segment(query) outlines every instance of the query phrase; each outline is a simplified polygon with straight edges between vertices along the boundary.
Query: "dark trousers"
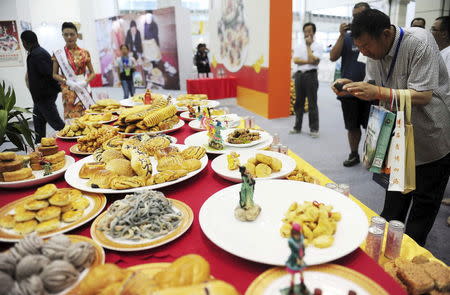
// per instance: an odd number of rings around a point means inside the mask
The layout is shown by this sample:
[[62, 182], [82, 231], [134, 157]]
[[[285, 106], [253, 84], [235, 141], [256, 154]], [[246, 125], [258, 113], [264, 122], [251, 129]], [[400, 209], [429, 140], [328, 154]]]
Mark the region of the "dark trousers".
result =
[[388, 220], [397, 220], [405, 222], [411, 204], [411, 207], [406, 224], [405, 233], [415, 240], [419, 245], [424, 246], [428, 235], [433, 225], [441, 204], [450, 174], [450, 153], [441, 159], [424, 165], [416, 166], [416, 190], [410, 193], [403, 195], [399, 192], [386, 192], [384, 207], [381, 216]]
[[295, 75], [295, 84], [296, 100], [294, 105], [294, 109], [296, 117], [294, 128], [296, 130], [301, 131], [304, 111], [304, 107], [306, 98], [308, 98], [309, 120], [309, 127], [311, 131], [315, 132], [319, 132], [319, 118], [317, 100], [318, 82], [317, 71], [313, 70], [302, 73], [298, 71]]
[[33, 118], [34, 128], [36, 133], [36, 143], [40, 142], [41, 138], [46, 136], [46, 122], [55, 130], [60, 130], [64, 128], [65, 124], [59, 115], [55, 102], [57, 97], [57, 93], [55, 96], [50, 98], [37, 101], [34, 103], [33, 112]]
[[124, 92], [124, 99], [127, 99], [130, 95], [133, 96], [134, 96], [134, 92], [135, 92], [133, 80], [121, 80], [121, 84]]

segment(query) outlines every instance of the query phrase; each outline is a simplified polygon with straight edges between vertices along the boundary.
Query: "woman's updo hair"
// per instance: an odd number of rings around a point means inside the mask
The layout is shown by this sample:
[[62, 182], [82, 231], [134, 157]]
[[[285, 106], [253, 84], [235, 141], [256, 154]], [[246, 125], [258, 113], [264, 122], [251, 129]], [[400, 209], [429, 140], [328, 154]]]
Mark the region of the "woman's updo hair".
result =
[[77, 29], [75, 25], [71, 22], [64, 22], [62, 25], [62, 30], [61, 28], [62, 32], [64, 29], [72, 29], [76, 31], [77, 33]]

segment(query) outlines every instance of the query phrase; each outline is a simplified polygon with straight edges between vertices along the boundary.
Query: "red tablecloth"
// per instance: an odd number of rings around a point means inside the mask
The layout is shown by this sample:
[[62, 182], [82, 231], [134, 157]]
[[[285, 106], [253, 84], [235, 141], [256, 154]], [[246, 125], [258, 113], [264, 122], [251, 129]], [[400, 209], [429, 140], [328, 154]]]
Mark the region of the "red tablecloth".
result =
[[[199, 210], [206, 199], [219, 190], [233, 184], [214, 174], [209, 163], [203, 172], [186, 181], [160, 190], [168, 197], [180, 200], [188, 204], [193, 210], [195, 218], [191, 228], [183, 235], [174, 241], [162, 246], [149, 250], [128, 253], [106, 250], [106, 262], [115, 263], [123, 267], [155, 262], [168, 262], [188, 253], [197, 253], [210, 261], [212, 274], [216, 278], [224, 280], [232, 284], [243, 294], [252, 281], [260, 274], [272, 266], [252, 262], [242, 259], [226, 252], [214, 244], [202, 233], [198, 219]], [[380, 285], [391, 294], [401, 295], [406, 293], [385, 271], [359, 248], [352, 253], [333, 262], [353, 269], [369, 277]], [[18, 190], [1, 190], [0, 206], [33, 193], [36, 188], [26, 188]], [[179, 143], [183, 143], [185, 138], [194, 132], [187, 125], [172, 135], [178, 138]], [[90, 237], [90, 222], [68, 233], [70, 234], [78, 234]], [[70, 141], [58, 141], [59, 146], [69, 154], [69, 147], [76, 142]], [[108, 205], [115, 200], [123, 198], [123, 195], [107, 195]], [[60, 188], [69, 186], [61, 177], [60, 179], [54, 182]], [[0, 250], [7, 249], [12, 244], [0, 243]]]
[[187, 80], [187, 94], [207, 94], [209, 99], [215, 99], [235, 97], [237, 96], [237, 86], [236, 77], [231, 77], [215, 78], [207, 78], [199, 79]]

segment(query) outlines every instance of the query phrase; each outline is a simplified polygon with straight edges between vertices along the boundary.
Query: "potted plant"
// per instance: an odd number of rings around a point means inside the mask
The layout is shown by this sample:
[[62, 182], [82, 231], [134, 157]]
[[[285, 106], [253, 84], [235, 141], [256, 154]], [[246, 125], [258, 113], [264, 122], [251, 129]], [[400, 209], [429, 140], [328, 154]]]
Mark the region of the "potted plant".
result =
[[10, 150], [18, 150], [27, 151], [30, 147], [34, 149], [35, 132], [29, 128], [29, 123], [31, 117], [27, 118], [23, 114], [32, 114], [29, 108], [23, 108], [15, 106], [16, 100], [14, 89], [9, 86], [7, 88], [3, 80], [0, 84], [0, 148], [5, 142], [10, 142], [17, 147]]

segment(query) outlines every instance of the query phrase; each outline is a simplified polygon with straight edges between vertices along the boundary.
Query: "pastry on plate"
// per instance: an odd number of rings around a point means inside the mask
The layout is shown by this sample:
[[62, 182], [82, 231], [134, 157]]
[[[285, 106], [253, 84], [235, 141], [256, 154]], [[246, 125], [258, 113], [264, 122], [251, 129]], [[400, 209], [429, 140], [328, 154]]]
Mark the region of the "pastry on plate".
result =
[[57, 163], [63, 161], [65, 158], [65, 151], [62, 150], [52, 155], [46, 156], [43, 157], [45, 161], [47, 161], [53, 164], [53, 163]]
[[79, 177], [83, 179], [87, 179], [91, 178], [92, 174], [99, 170], [101, 170], [105, 169], [106, 164], [101, 162], [91, 162], [87, 163], [84, 163], [79, 172]]
[[57, 192], [58, 189], [57, 189], [56, 185], [52, 184], [46, 184], [45, 186], [39, 187], [33, 195], [35, 198], [36, 199], [40, 200], [41, 199], [46, 199], [48, 198]]
[[61, 223], [58, 216], [58, 218], [53, 218], [42, 222], [37, 225], [35, 230], [40, 233], [45, 232], [47, 232], [58, 229], [59, 228]]
[[143, 176], [147, 177], [152, 175], [152, 164], [150, 159], [148, 156], [136, 153], [132, 153], [131, 163], [130, 163], [132, 168], [137, 175], [139, 176]]
[[201, 159], [205, 155], [206, 151], [206, 149], [202, 147], [198, 146], [191, 146], [182, 151], [181, 154], [185, 159], [192, 159], [190, 158]]
[[61, 213], [61, 208], [56, 206], [49, 206], [49, 207], [39, 210], [36, 214], [36, 219], [41, 222], [52, 219], [56, 218], [60, 218], [59, 217]]
[[112, 171], [118, 175], [121, 176], [131, 176], [135, 175], [135, 174], [132, 168], [131, 163], [129, 160], [125, 159], [113, 159], [106, 164], [105, 168], [108, 170]]
[[15, 171], [9, 172], [3, 172], [2, 174], [4, 181], [8, 182], [15, 181], [24, 180], [32, 177], [33, 176], [31, 168], [22, 168], [20, 169]]
[[0, 172], [10, 172], [18, 170], [22, 168], [23, 168], [23, 161], [18, 158], [16, 158], [16, 159], [8, 161], [1, 161], [0, 164]]
[[15, 160], [16, 156], [16, 153], [12, 152], [0, 152], [0, 161], [10, 161]]
[[24, 235], [32, 232], [35, 231], [36, 227], [37, 227], [38, 223], [35, 219], [33, 219], [23, 222], [17, 222], [14, 227], [14, 231], [15, 231], [20, 234]]
[[22, 222], [34, 219], [36, 215], [36, 213], [32, 211], [24, 210], [22, 211], [16, 211], [15, 215], [14, 216], [16, 222]]
[[49, 198], [48, 200], [51, 205], [58, 206], [65, 206], [69, 204], [71, 200], [70, 201], [70, 196], [67, 192], [61, 191], [57, 191], [54, 195]]
[[40, 146], [38, 147], [38, 151], [42, 153], [43, 157], [44, 156], [52, 155], [58, 152], [58, 146], [54, 145], [55, 146]]
[[83, 210], [74, 211], [72, 210], [70, 211], [68, 211], [62, 214], [62, 221], [66, 222], [67, 223], [71, 223], [75, 221], [80, 219], [83, 216], [84, 212]]
[[112, 160], [117, 159], [125, 159], [125, 157], [120, 150], [112, 149], [106, 149], [101, 155], [101, 161], [105, 163], [107, 163]]
[[49, 203], [45, 200], [32, 200], [24, 204], [24, 208], [27, 210], [36, 211], [45, 208], [49, 206]]
[[10, 229], [14, 227], [16, 223], [14, 216], [9, 214], [1, 217], [0, 218], [0, 227], [4, 227], [5, 228]]
[[52, 146], [56, 145], [56, 138], [49, 138], [45, 137], [41, 139], [41, 145], [44, 146]]
[[110, 188], [110, 184], [112, 179], [117, 176], [117, 174], [111, 171], [106, 169], [102, 169], [97, 171], [92, 174], [89, 181], [88, 180], [88, 185], [92, 187], [93, 188], [103, 188], [105, 189]]
[[193, 158], [194, 159], [187, 159], [182, 162], [182, 168], [189, 171], [190, 172], [197, 170], [201, 168], [201, 161], [197, 159]]

